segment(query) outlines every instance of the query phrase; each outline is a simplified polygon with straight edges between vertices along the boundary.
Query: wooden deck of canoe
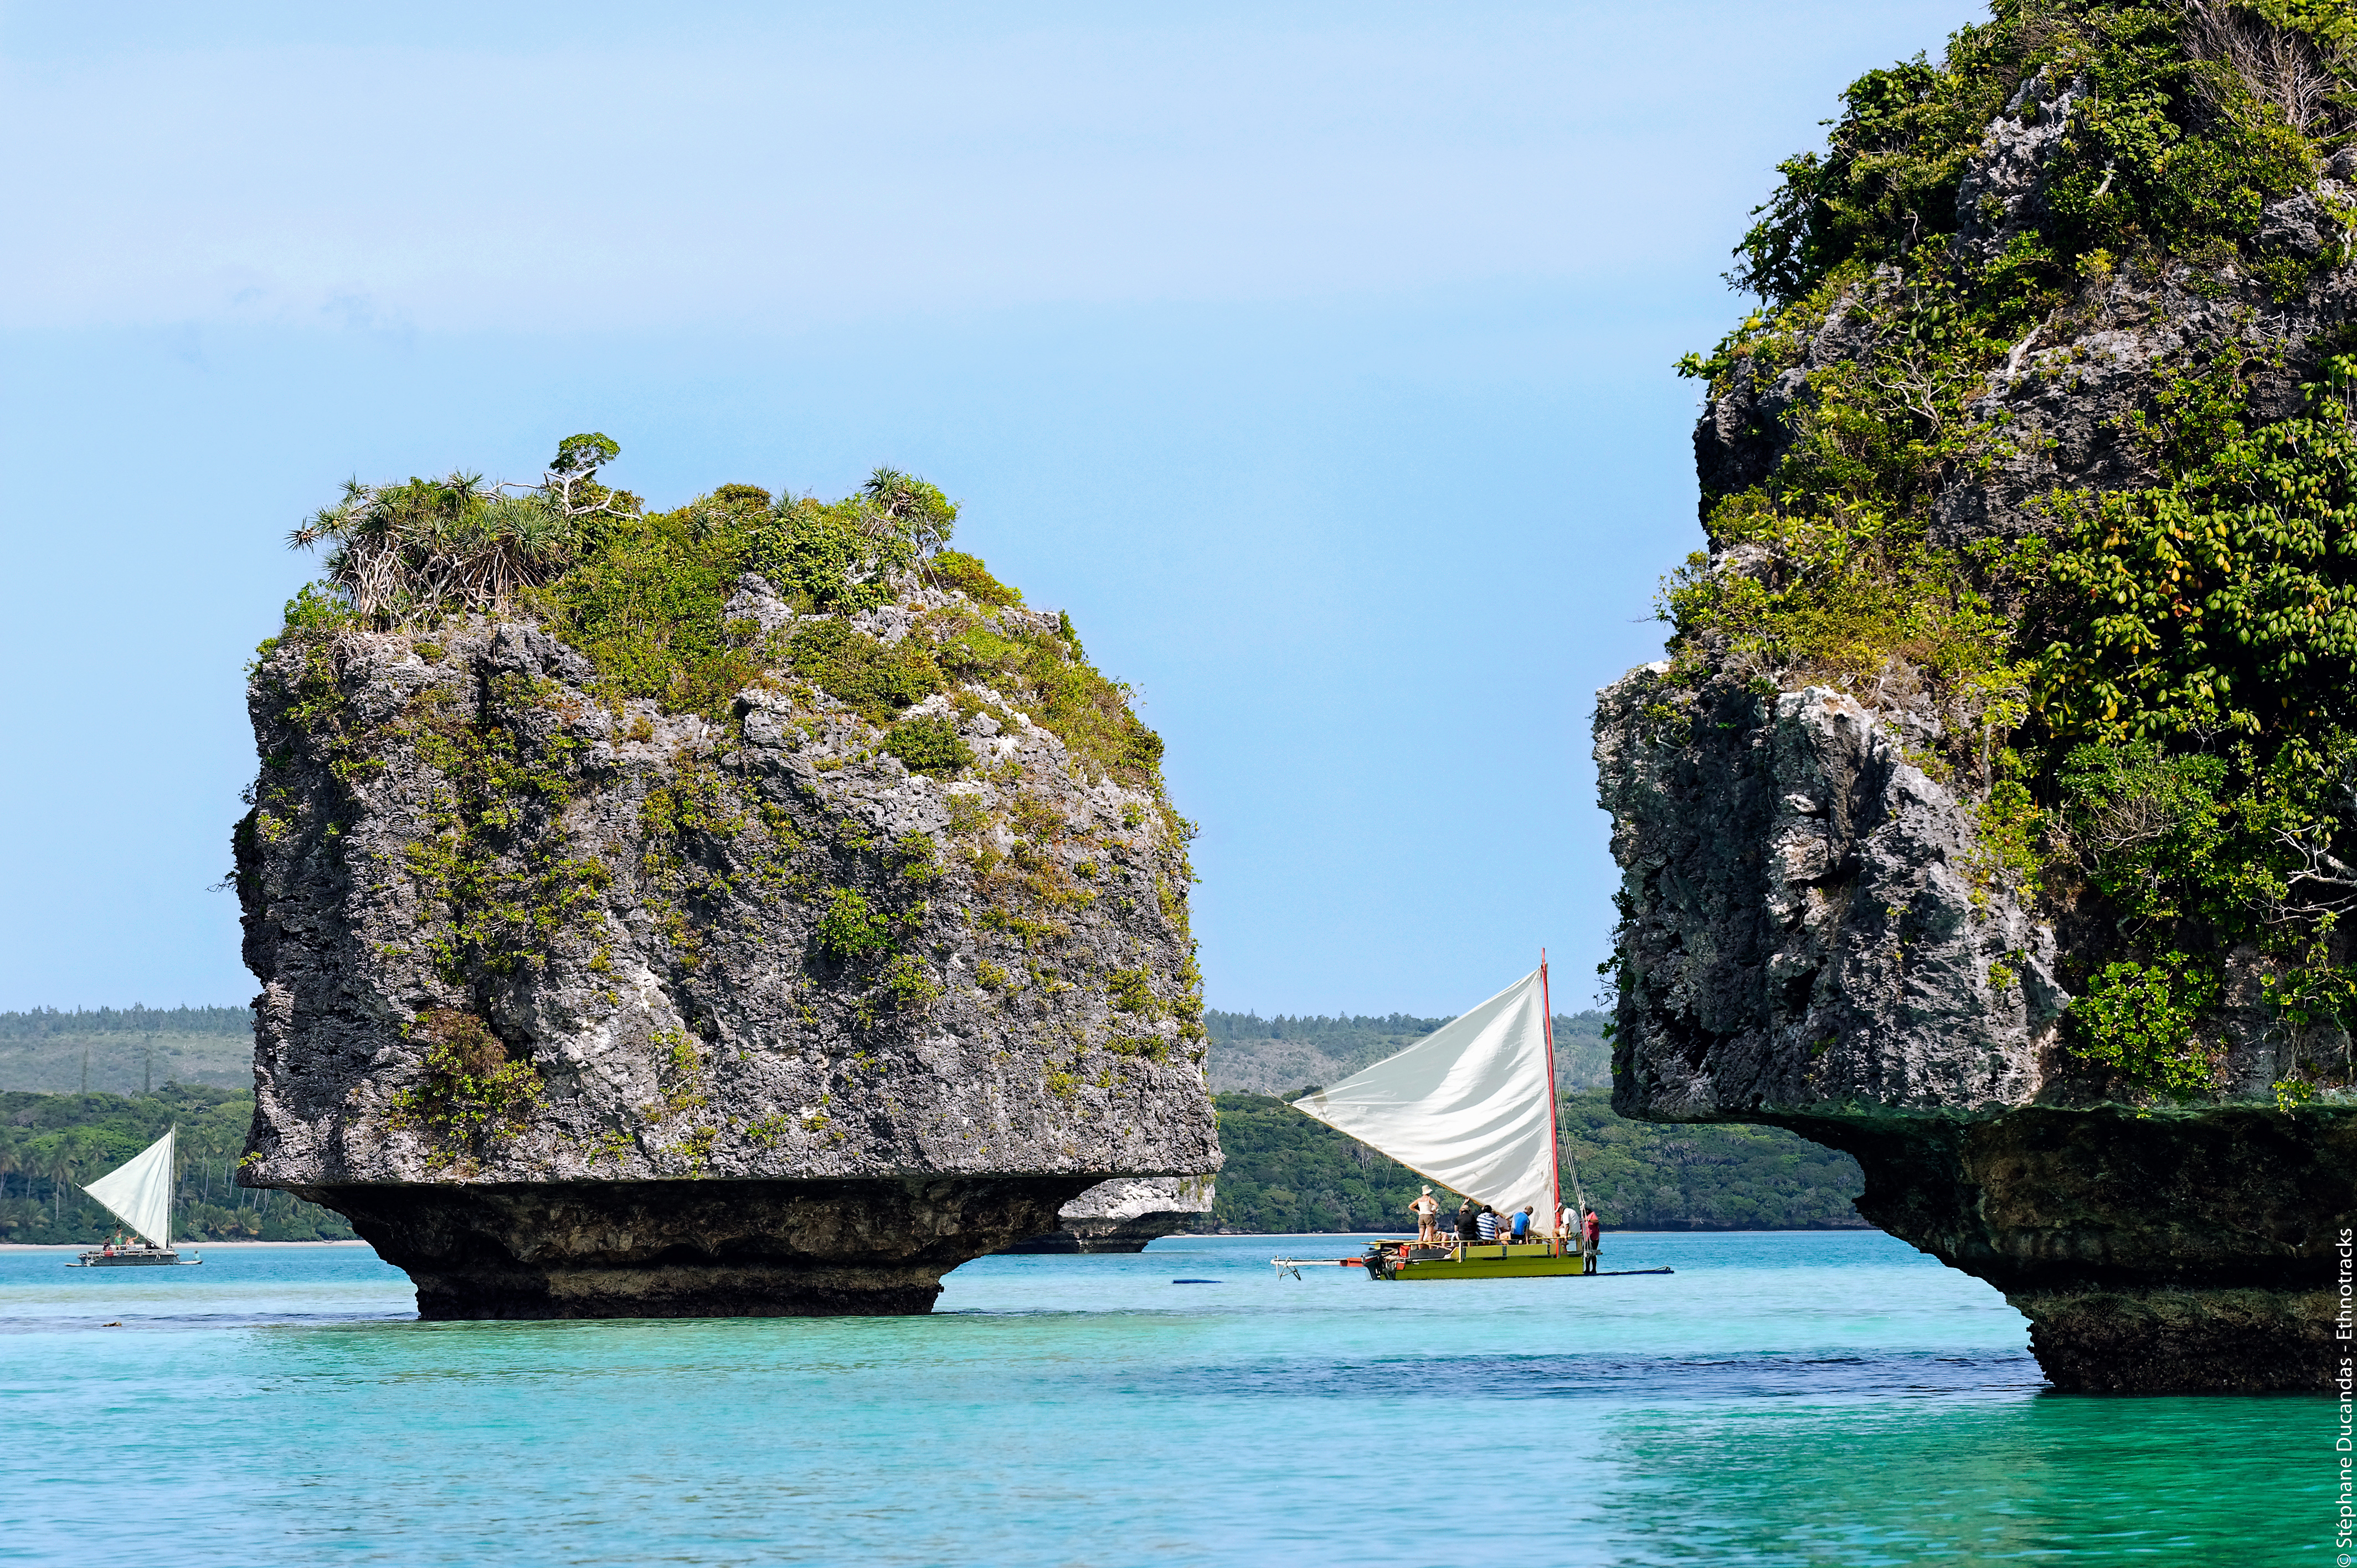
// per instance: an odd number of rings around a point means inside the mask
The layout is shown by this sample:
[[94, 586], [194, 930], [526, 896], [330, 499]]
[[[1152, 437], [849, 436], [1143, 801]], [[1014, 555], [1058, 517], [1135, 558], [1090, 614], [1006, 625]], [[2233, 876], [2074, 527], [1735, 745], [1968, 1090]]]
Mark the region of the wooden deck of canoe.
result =
[[1587, 1272], [1586, 1260], [1577, 1252], [1563, 1253], [1543, 1243], [1475, 1245], [1461, 1249], [1408, 1248], [1408, 1256], [1387, 1271], [1388, 1277], [1406, 1281], [1452, 1279], [1575, 1275]]
[[1420, 1246], [1403, 1240], [1388, 1240], [1372, 1245], [1360, 1257], [1335, 1259], [1272, 1259], [1277, 1268], [1295, 1270], [1311, 1264], [1364, 1268], [1372, 1280], [1451, 1280], [1577, 1275], [1588, 1273], [1587, 1262], [1577, 1251], [1564, 1251], [1547, 1241], [1475, 1244], [1462, 1248]]

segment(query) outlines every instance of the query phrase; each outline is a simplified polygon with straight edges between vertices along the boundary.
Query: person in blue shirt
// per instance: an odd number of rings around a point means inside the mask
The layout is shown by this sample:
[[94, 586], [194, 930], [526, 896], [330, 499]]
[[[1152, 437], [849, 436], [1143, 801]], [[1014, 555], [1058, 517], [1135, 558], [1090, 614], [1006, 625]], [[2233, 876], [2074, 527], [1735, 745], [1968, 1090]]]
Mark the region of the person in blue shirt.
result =
[[1512, 1240], [1519, 1244], [1526, 1240], [1534, 1212], [1534, 1206], [1527, 1205], [1512, 1216]]

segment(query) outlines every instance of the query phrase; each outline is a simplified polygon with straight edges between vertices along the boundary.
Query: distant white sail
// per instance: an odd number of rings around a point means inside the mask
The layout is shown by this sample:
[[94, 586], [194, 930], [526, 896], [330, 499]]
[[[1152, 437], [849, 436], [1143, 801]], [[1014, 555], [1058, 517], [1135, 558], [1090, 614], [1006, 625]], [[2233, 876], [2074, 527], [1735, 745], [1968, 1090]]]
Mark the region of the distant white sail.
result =
[[1536, 1208], [1537, 1229], [1553, 1232], [1557, 1183], [1555, 1125], [1542, 972], [1534, 972], [1404, 1051], [1293, 1103], [1295, 1108], [1368, 1144], [1427, 1178], [1509, 1213], [1529, 1204]]
[[159, 1247], [168, 1247], [174, 1149], [177, 1127], [131, 1161], [81, 1188], [124, 1221], [130, 1229]]

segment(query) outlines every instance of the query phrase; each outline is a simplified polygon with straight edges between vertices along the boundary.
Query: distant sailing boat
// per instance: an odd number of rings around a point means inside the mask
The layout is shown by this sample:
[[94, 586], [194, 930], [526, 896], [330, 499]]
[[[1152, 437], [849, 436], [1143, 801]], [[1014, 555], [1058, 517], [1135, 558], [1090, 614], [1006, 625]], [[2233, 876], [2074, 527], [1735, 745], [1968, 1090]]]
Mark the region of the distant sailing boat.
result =
[[111, 1244], [80, 1252], [75, 1266], [128, 1266], [201, 1263], [200, 1257], [180, 1258], [170, 1246], [169, 1234], [177, 1124], [161, 1139], [124, 1165], [83, 1187], [82, 1190], [124, 1221], [143, 1240], [124, 1246]]
[[1284, 1269], [1312, 1262], [1365, 1267], [1371, 1279], [1440, 1279], [1581, 1274], [1587, 1271], [1574, 1234], [1557, 1234], [1562, 1188], [1546, 963], [1416, 1044], [1333, 1085], [1292, 1102], [1294, 1108], [1373, 1147], [1437, 1184], [1492, 1206], [1503, 1229], [1525, 1204], [1535, 1211], [1528, 1240], [1483, 1242], [1463, 1236], [1456, 1246], [1426, 1246], [1409, 1241], [1377, 1242], [1361, 1259], [1272, 1261]]

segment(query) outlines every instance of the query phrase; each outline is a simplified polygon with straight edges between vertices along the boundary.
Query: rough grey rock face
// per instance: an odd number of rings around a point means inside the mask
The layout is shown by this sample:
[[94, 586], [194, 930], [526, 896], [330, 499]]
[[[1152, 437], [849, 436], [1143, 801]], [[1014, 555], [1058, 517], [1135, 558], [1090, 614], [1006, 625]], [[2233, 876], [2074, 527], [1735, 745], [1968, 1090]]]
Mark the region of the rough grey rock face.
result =
[[2071, 112], [2090, 91], [2083, 77], [2059, 86], [2042, 73], [2021, 83], [2003, 113], [1986, 129], [1980, 155], [1969, 165], [1959, 185], [1956, 208], [1959, 227], [1953, 247], [1960, 257], [1975, 265], [1987, 265], [2041, 215], [2046, 163], [2064, 137]]
[[1751, 1121], [1783, 1126], [1857, 1157], [1867, 1179], [1858, 1210], [1876, 1224], [1999, 1286], [2032, 1323], [2033, 1348], [2059, 1387], [2123, 1391], [2324, 1388], [2337, 1365], [2328, 1270], [2341, 1228], [2357, 1223], [2357, 1118], [2342, 1110], [2279, 1114], [2267, 1096], [2291, 1047], [2261, 1007], [2255, 965], [2235, 961], [2221, 1032], [2231, 1086], [2212, 1109], [2155, 1111], [2126, 1106], [2060, 1047], [2055, 933], [1982, 867], [1969, 802], [1907, 760], [1913, 714], [1878, 712], [1821, 687], [1761, 697], [1729, 681], [1694, 692], [1668, 686], [1655, 665], [1599, 693], [1596, 756], [1623, 878], [1614, 1106], [1623, 1114], [1662, 1121]]
[[1155, 1238], [1175, 1232], [1213, 1210], [1215, 1183], [1202, 1178], [1146, 1178], [1111, 1181], [1090, 1189], [1061, 1207], [1056, 1229], [1026, 1239], [1004, 1250], [1016, 1253], [1139, 1252]]
[[[1651, 1004], [1639, 1017], [1633, 1087], [1652, 1113], [1705, 1120], [1736, 1109], [1871, 1103], [1921, 1110], [2002, 1106], [2034, 1096], [2065, 997], [2053, 980], [2054, 936], [1978, 863], [1977, 837], [1964, 801], [1909, 760], [1906, 730], [1846, 695], [1819, 686], [1761, 699], [1738, 688], [1695, 695], [1668, 686], [1654, 665], [1599, 693], [1597, 754], [1624, 880], [1622, 964]], [[1677, 708], [1692, 737], [1665, 745], [1648, 709]]]
[[[590, 695], [588, 661], [532, 623], [478, 618], [433, 632], [290, 633], [258, 663], [249, 698], [264, 768], [236, 843], [248, 964], [260, 979], [256, 1117], [242, 1180], [297, 1190], [337, 1209], [421, 1279], [421, 1301], [468, 1313], [849, 1309], [870, 1280], [875, 1310], [920, 1308], [946, 1267], [1049, 1227], [1059, 1205], [1112, 1176], [1206, 1176], [1221, 1164], [1198, 1040], [1181, 825], [1152, 795], [1091, 772], [1057, 736], [980, 690], [938, 693], [907, 712], [951, 720], [977, 759], [961, 779], [926, 778], [878, 749], [877, 727], [805, 681], [775, 679], [740, 695], [736, 727]], [[913, 587], [859, 623], [888, 643], [954, 596]], [[793, 618], [758, 578], [746, 578], [729, 612], [775, 628]], [[992, 612], [1002, 625], [1056, 626], [1018, 607]]]
[[[2323, 1389], [2332, 1375], [2330, 1248], [2357, 1219], [2357, 1118], [2346, 1106], [2277, 1112], [2268, 1086], [2289, 1072], [2291, 1044], [2262, 1002], [2257, 954], [2226, 954], [2227, 990], [2213, 1023], [2225, 1055], [2215, 1104], [2183, 1110], [2144, 1108], [2062, 1047], [2058, 1023], [2100, 934], [2076, 929], [2068, 900], [2042, 906], [2009, 884], [1975, 820], [1986, 779], [1927, 767], [1943, 725], [1902, 668], [1881, 693], [1776, 688], [1775, 673], [1724, 661], [1697, 684], [1674, 684], [1653, 665], [1600, 692], [1594, 727], [1600, 790], [1622, 876], [1614, 1105], [1624, 1114], [1666, 1121], [1743, 1120], [1781, 1125], [1857, 1156], [1867, 1177], [1861, 1214], [1947, 1262], [1993, 1282], [2031, 1319], [2033, 1347], [2058, 1386], [2113, 1390]], [[2357, 280], [2341, 225], [2357, 159], [2342, 155], [2315, 189], [2267, 204], [2262, 242], [2285, 255], [2330, 263], [2290, 303], [2190, 274], [2091, 278], [2078, 299], [2018, 344], [1967, 403], [1989, 464], [1951, 474], [1932, 502], [1934, 543], [2019, 537], [2054, 526], [2043, 500], [2058, 490], [2140, 487], [2158, 478], [2135, 428], [2171, 377], [2238, 367], [2254, 424], [2296, 413], [2332, 332], [2357, 316]], [[1888, 270], [1835, 300], [1798, 353], [1771, 367], [1741, 360], [1701, 416], [1694, 441], [1705, 502], [1764, 479], [1790, 441], [1815, 371], [1883, 353], [1881, 320], [1901, 281]], [[2083, 84], [2031, 81], [1992, 126], [1959, 191], [1959, 256], [1985, 263], [2038, 210], [2043, 167]], [[1760, 573], [1765, 553], [1713, 540], [1712, 573]]]

